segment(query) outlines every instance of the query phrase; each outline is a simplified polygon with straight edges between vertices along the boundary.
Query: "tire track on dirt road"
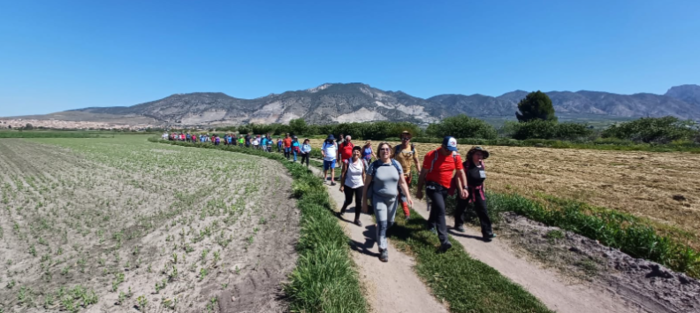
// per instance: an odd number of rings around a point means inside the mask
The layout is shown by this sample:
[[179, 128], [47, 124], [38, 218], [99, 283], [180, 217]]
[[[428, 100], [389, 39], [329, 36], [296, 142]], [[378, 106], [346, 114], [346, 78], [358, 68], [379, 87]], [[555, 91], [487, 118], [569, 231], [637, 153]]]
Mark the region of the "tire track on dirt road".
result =
[[[446, 220], [450, 234], [453, 240], [460, 242], [470, 256], [490, 266], [515, 283], [520, 285], [541, 301], [551, 310], [563, 313], [589, 313], [612, 312], [621, 313], [648, 312], [632, 302], [624, 299], [607, 290], [598, 289], [586, 284], [578, 284], [568, 283], [552, 270], [543, 268], [516, 255], [507, 245], [496, 238], [490, 243], [482, 242], [480, 229], [465, 226], [465, 233], [453, 233], [450, 225], [454, 225], [454, 219], [449, 215]], [[430, 215], [425, 201], [415, 200], [413, 209], [427, 220]]]

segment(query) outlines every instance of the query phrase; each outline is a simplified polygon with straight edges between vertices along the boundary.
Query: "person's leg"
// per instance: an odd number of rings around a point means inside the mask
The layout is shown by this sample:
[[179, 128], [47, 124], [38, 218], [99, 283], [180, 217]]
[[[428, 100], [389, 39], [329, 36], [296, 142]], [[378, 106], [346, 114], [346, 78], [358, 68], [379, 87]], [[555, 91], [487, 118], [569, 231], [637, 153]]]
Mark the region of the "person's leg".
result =
[[345, 201], [341, 209], [340, 213], [341, 215], [345, 213], [347, 208], [352, 202], [354, 191], [352, 188], [346, 187], [344, 189]]
[[[429, 217], [427, 221], [427, 226], [429, 229], [433, 229], [437, 226], [435, 225], [436, 215], [436, 211], [432, 209], [430, 210], [429, 211]], [[434, 198], [436, 193], [435, 190], [430, 189], [426, 189], [425, 194], [427, 198], [426, 200], [431, 208], [434, 206], [433, 199]]]
[[[406, 218], [410, 218], [410, 210], [407, 201], [407, 197], [403, 193], [400, 187], [399, 188], [399, 202], [402, 207], [402, 209]], [[410, 190], [410, 186], [411, 176], [404, 176], [408, 185]]]
[[336, 161], [334, 159], [333, 161], [329, 161], [331, 162], [331, 167], [330, 165], [331, 171], [331, 185], [335, 185], [335, 166]]
[[361, 186], [357, 188], [356, 187], [355, 194], [355, 219], [354, 219], [357, 224], [360, 220], [360, 216], [362, 208], [363, 188], [365, 187]]
[[487, 205], [486, 200], [479, 194], [476, 195], [476, 200], [474, 204], [474, 208], [478, 217], [480, 221], [481, 228], [482, 234], [485, 239], [490, 239], [493, 233], [492, 229], [492, 225], [487, 209]]
[[375, 215], [377, 226], [377, 231], [376, 240], [380, 251], [387, 249], [388, 245], [386, 235], [386, 231], [388, 227], [388, 223], [387, 219], [388, 209], [382, 197], [374, 196], [372, 201], [374, 206]]
[[324, 184], [327, 179], [328, 171], [330, 167], [330, 161], [328, 161], [324, 160], [323, 162], [324, 178], [323, 180]]
[[297, 154], [296, 150], [293, 150], [293, 161], [296, 162], [297, 160]]
[[461, 199], [458, 195], [457, 197], [457, 201], [456, 208], [454, 213], [454, 217], [455, 221], [454, 228], [459, 228], [463, 226], [464, 222], [463, 216], [468, 204], [468, 200], [464, 199]]
[[433, 224], [436, 228], [438, 235], [438, 237], [443, 247], [451, 245], [448, 239], [445, 218], [445, 198], [447, 194], [446, 190], [438, 192], [438, 191], [431, 190], [427, 193], [432, 203], [431, 211], [431, 215], [433, 218]]

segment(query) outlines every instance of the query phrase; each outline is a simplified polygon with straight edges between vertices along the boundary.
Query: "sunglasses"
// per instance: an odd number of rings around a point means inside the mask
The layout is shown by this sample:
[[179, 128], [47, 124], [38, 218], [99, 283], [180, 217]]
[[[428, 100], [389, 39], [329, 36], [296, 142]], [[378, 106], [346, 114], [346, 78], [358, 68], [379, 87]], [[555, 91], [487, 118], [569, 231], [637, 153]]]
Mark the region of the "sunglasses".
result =
[[390, 151], [390, 149], [388, 148], [384, 148], [380, 149], [380, 151]]
[[404, 141], [407, 141], [412, 139], [409, 137], [405, 137], [401, 139]]

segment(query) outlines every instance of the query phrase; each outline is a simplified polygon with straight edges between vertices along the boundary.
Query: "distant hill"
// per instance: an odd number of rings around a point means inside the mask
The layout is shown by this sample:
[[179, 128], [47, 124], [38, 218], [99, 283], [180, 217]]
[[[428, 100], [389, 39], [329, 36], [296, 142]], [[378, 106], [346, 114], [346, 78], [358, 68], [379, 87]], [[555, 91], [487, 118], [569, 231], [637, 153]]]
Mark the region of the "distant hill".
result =
[[[424, 99], [412, 96], [400, 91], [384, 91], [361, 83], [335, 84], [325, 84], [310, 89], [286, 92], [253, 99], [240, 99], [218, 92], [177, 94], [158, 100], [126, 107], [94, 107], [23, 118], [102, 122], [136, 122], [155, 125], [213, 125], [255, 123], [286, 123], [293, 118], [304, 118], [308, 123], [321, 124], [344, 122], [389, 121], [408, 121], [424, 125], [461, 113], [476, 117], [513, 117], [517, 109], [517, 104], [529, 92], [518, 90], [498, 96], [447, 94]], [[645, 93], [627, 95], [590, 91], [555, 91], [547, 92], [553, 102], [557, 113], [569, 116], [632, 117], [657, 117], [669, 115], [685, 119], [700, 119], [700, 85], [684, 85], [671, 88], [665, 95]]]
[[667, 91], [665, 95], [691, 104], [700, 105], [700, 86], [696, 85], [683, 85], [679, 86], [673, 87]]
[[[678, 97], [645, 93], [626, 95], [591, 91], [565, 92], [551, 91], [546, 93], [552, 100], [556, 113], [570, 116], [595, 114], [603, 116], [624, 117], [650, 117], [673, 116], [685, 119], [700, 119], [700, 86], [694, 85], [685, 85], [695, 87], [683, 89], [683, 92], [678, 92]], [[497, 97], [493, 97], [478, 95], [441, 95], [429, 98], [429, 101], [436, 103], [436, 107], [427, 110], [440, 118], [460, 113], [464, 113], [470, 116], [481, 117], [506, 116], [513, 116], [517, 109], [517, 103], [529, 93], [522, 91], [513, 91]]]

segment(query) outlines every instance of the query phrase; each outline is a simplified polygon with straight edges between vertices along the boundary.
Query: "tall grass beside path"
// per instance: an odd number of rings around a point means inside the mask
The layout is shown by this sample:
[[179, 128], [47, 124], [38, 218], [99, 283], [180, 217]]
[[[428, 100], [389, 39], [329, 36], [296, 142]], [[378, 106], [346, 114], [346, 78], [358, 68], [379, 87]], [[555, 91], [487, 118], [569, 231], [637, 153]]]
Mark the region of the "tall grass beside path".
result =
[[[544, 223], [549, 226], [555, 226], [598, 241], [603, 245], [615, 248], [636, 258], [641, 258], [659, 263], [677, 272], [681, 272], [695, 278], [700, 278], [700, 253], [686, 244], [659, 234], [656, 230], [639, 218], [631, 215], [604, 208], [593, 207], [584, 203], [564, 200], [549, 196], [545, 196], [542, 202], [527, 198], [517, 194], [511, 194], [487, 192], [489, 216], [495, 221], [499, 220], [500, 213], [507, 212], [513, 212], [533, 220]], [[452, 211], [456, 204], [456, 199], [451, 196], [448, 200], [448, 211]]]
[[285, 292], [289, 299], [291, 312], [319, 312], [358, 313], [367, 312], [368, 306], [362, 294], [362, 290], [357, 273], [352, 262], [348, 243], [349, 239], [344, 232], [331, 212], [331, 201], [321, 180], [303, 165], [290, 162], [280, 154], [270, 153], [243, 147], [222, 145], [218, 146], [206, 143], [190, 143], [178, 141], [169, 141], [149, 138], [149, 141], [188, 147], [207, 148], [248, 154], [263, 157], [281, 162], [289, 171], [294, 180], [293, 185], [293, 194], [297, 201], [297, 206], [301, 212], [301, 233], [297, 248], [299, 255], [296, 269], [290, 274], [289, 281], [284, 287]]

